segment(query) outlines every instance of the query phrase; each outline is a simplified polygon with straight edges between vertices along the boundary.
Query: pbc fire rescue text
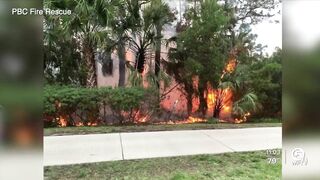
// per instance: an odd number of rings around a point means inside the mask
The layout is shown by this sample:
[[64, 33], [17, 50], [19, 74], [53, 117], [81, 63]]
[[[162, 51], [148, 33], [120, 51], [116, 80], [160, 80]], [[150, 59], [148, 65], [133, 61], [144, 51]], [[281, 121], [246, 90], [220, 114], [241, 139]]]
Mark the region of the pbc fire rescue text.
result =
[[52, 10], [47, 8], [43, 9], [29, 8], [12, 8], [11, 14], [14, 15], [22, 16], [29, 15], [61, 15], [71, 15], [71, 10], [62, 10], [60, 9], [56, 10]]

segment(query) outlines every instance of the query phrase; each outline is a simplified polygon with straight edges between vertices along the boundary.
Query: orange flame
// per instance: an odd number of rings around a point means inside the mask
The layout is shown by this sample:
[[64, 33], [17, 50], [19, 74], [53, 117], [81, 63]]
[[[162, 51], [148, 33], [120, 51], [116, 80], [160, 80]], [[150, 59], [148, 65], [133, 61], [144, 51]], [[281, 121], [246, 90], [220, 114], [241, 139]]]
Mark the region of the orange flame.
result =
[[[98, 126], [98, 123], [96, 122], [90, 122], [89, 121], [88, 126]], [[83, 125], [82, 124], [82, 126], [83, 126]]]
[[216, 96], [214, 91], [210, 88], [207, 93], [207, 104], [209, 111], [212, 110], [213, 110], [215, 104], [215, 100]]
[[76, 127], [80, 127], [84, 126], [83, 122], [77, 122], [76, 125]]
[[235, 121], [236, 124], [238, 124], [246, 122], [248, 119], [248, 117], [252, 114], [249, 112], [245, 114], [244, 115], [241, 119], [236, 118]]
[[60, 126], [61, 127], [66, 127], [67, 125], [67, 120], [62, 116], [61, 115], [58, 119]]
[[149, 116], [145, 116], [143, 117], [142, 117], [138, 119], [135, 120], [136, 125], [137, 124], [142, 123], [146, 123], [148, 118], [149, 118]]
[[[59, 127], [66, 127], [68, 126], [68, 122], [67, 119], [62, 116], [59, 117], [61, 118], [57, 118], [57, 119], [59, 123]], [[80, 121], [76, 121], [75, 124], [76, 127], [82, 127], [86, 125], [84, 123]], [[98, 122], [89, 122], [88, 121], [87, 126], [98, 126]]]
[[[232, 96], [233, 94], [231, 88], [221, 89], [214, 89], [208, 82], [208, 89], [206, 93], [207, 104], [208, 108], [208, 116], [212, 116], [217, 98], [222, 96], [219, 94], [223, 94], [222, 107], [223, 107], [220, 114], [221, 121], [230, 122], [241, 123], [246, 122], [248, 118], [251, 115], [248, 111], [243, 117], [234, 119], [231, 117], [232, 105], [233, 107]], [[167, 94], [165, 99], [161, 103], [161, 105], [164, 109], [176, 114], [185, 114], [187, 101], [179, 89], [183, 89], [182, 85], [176, 86], [176, 90], [172, 91]], [[137, 110], [137, 111], [129, 113], [123, 113], [124, 117], [131, 117], [135, 124], [143, 123], [147, 123], [150, 119], [151, 115], [143, 113]], [[207, 122], [207, 120], [205, 119], [189, 116], [188, 118], [183, 120], [177, 121], [169, 121], [157, 123], [155, 124], [186, 124]], [[236, 68], [238, 62], [235, 58], [230, 58], [223, 71], [221, 78], [228, 73], [232, 73]], [[198, 110], [199, 102], [199, 98], [192, 98], [192, 114]], [[149, 86], [146, 77], [146, 75], [150, 68], [146, 67], [142, 74], [143, 80], [143, 87], [146, 88]], [[99, 122], [90, 122], [85, 124], [80, 121], [75, 123], [75, 126], [79, 127], [87, 125], [88, 126], [98, 126]], [[66, 127], [68, 124], [67, 118], [61, 116], [57, 120], [59, 121], [60, 127]], [[199, 82], [199, 77], [197, 76], [192, 77], [193, 83], [193, 88], [198, 90]], [[57, 107], [60, 108], [61, 107], [61, 103], [57, 102]], [[171, 84], [176, 84], [175, 82]], [[173, 85], [169, 89], [173, 87]]]
[[157, 123], [155, 124], [163, 125], [168, 124], [168, 125], [172, 124], [170, 125], [177, 124], [186, 124], [199, 123], [203, 123], [208, 121], [205, 119], [195, 117], [191, 117], [191, 116], [186, 119], [182, 121], [173, 121], [169, 120], [171, 121]]
[[231, 60], [230, 60], [226, 66], [225, 71], [226, 73], [230, 73], [234, 71], [237, 65], [237, 60], [233, 59]]

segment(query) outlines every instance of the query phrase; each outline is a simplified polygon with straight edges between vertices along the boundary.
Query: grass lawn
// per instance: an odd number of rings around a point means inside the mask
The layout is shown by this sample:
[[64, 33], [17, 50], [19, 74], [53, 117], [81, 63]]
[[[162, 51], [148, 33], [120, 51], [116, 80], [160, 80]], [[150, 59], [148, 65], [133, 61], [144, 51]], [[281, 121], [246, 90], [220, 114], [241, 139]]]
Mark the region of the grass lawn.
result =
[[282, 125], [281, 120], [277, 119], [261, 119], [257, 120], [254, 120], [251, 122], [241, 124], [219, 123], [215, 124], [207, 123], [183, 124], [167, 125], [142, 125], [120, 126], [109, 126], [87, 127], [75, 127], [53, 128], [44, 128], [44, 136], [48, 136], [57, 135], [55, 136], [64, 135], [89, 134], [111, 133], [122, 132], [137, 132], [160, 131], [184, 130], [216, 129], [227, 129], [242, 128], [265, 127], [281, 127]]
[[53, 180], [102, 179], [156, 179], [187, 180], [210, 179], [219, 179], [223, 180], [228, 179], [239, 179], [244, 180], [249, 179], [258, 180], [256, 179], [273, 180], [281, 179], [281, 163], [280, 159], [281, 155], [277, 155], [278, 161], [276, 164], [268, 164], [268, 156], [265, 151], [257, 151], [255, 152], [229, 153], [217, 155], [202, 155], [178, 157], [147, 159], [141, 160], [119, 161], [98, 163], [78, 165], [45, 167], [44, 170], [44, 179]]

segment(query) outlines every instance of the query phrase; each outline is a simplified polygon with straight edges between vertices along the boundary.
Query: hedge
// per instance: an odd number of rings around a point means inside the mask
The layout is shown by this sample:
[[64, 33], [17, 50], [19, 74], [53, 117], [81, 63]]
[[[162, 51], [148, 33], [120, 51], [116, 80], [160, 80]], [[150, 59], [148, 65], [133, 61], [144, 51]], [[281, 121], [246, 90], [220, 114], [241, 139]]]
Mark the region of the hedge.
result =
[[[75, 126], [80, 123], [85, 126], [94, 123], [107, 123], [106, 116], [110, 119], [116, 119], [118, 123], [122, 123], [133, 120], [128, 116], [132, 116], [132, 112], [136, 112], [139, 111], [140, 106], [144, 98], [145, 92], [143, 89], [139, 88], [90, 88], [85, 88], [62, 86], [45, 86], [44, 91], [44, 108], [43, 113], [44, 125], [45, 127], [66, 126]], [[61, 118], [65, 119], [66, 124], [61, 124]]]

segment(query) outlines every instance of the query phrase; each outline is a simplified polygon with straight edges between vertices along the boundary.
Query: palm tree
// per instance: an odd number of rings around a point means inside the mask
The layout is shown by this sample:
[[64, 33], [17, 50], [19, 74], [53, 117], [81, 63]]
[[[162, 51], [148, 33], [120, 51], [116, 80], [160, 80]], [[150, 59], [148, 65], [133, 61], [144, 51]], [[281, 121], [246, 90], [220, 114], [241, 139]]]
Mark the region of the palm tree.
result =
[[[222, 74], [216, 93], [215, 103], [213, 114], [213, 118], [219, 118], [221, 110], [225, 107], [225, 102], [231, 101], [234, 102], [234, 108], [238, 108], [233, 112], [240, 112], [239, 109], [240, 108], [247, 104], [247, 100], [252, 100], [252, 102], [257, 102], [257, 98], [255, 94], [249, 91], [244, 84], [246, 79], [246, 71], [248, 71], [248, 66], [246, 61], [250, 61], [249, 54], [250, 51], [253, 47], [252, 36], [251, 38], [250, 29], [246, 26], [241, 26], [240, 29], [242, 30], [239, 34], [231, 33], [229, 46], [231, 47], [228, 55], [228, 59], [227, 63], [231, 65], [231, 69], [228, 69], [228, 64], [225, 68]], [[225, 99], [231, 97], [227, 95], [227, 90], [231, 90], [233, 95], [231, 99]], [[252, 103], [251, 110], [256, 109], [257, 104]], [[243, 54], [247, 58], [240, 58]], [[251, 108], [247, 106], [248, 110]]]
[[45, 2], [45, 7], [50, 8], [70, 9], [74, 12], [69, 16], [65, 16], [61, 18], [61, 22], [66, 33], [78, 40], [84, 62], [86, 74], [86, 87], [96, 87], [97, 85], [96, 63], [95, 56], [95, 52], [100, 42], [103, 42], [103, 39], [108, 35], [108, 31], [107, 27], [108, 23], [113, 17], [113, 13], [114, 1], [110, 1], [98, 0], [94, 1], [90, 0], [67, 0], [58, 2], [49, 0]]
[[160, 69], [161, 49], [162, 32], [163, 28], [164, 25], [168, 24], [174, 20], [174, 15], [171, 11], [169, 6], [167, 3], [163, 3], [162, 0], [156, 0], [152, 1], [149, 7], [144, 10], [144, 19], [151, 22], [154, 27], [156, 33], [155, 42], [155, 76], [159, 76]]
[[124, 21], [123, 16], [119, 16], [121, 17], [120, 20], [113, 25], [113, 29], [115, 37], [116, 41], [115, 39], [116, 44], [118, 57], [119, 61], [119, 77], [118, 86], [121, 87], [125, 86], [126, 68], [126, 61], [125, 57], [126, 49], [125, 51], [126, 42], [126, 40], [127, 42], [125, 33], [127, 29], [126, 29], [127, 27], [123, 24], [121, 23]]
[[145, 10], [150, 8], [149, 4], [144, 10], [142, 5], [149, 3], [148, 1], [131, 0], [131, 4], [128, 4], [127, 10], [130, 16], [126, 19], [126, 23], [130, 25], [126, 32], [126, 37], [128, 41], [128, 48], [136, 54], [136, 61], [135, 59], [134, 69], [140, 73], [143, 73], [145, 66], [146, 59], [148, 55], [151, 55], [152, 46], [155, 41], [155, 30], [152, 23], [151, 19], [145, 14]]
[[256, 111], [256, 110], [259, 106], [258, 102], [258, 98], [254, 93], [250, 92], [244, 95], [239, 99], [233, 103], [232, 114], [235, 119], [241, 119], [246, 118], [246, 116], [251, 114], [250, 112]]
[[136, 55], [136, 60], [134, 66], [135, 70], [139, 72], [139, 73], [143, 73], [145, 68], [146, 59], [151, 53], [152, 48], [151, 47], [155, 40], [155, 34], [151, 27], [152, 26], [148, 26], [134, 32], [131, 32], [131, 35], [129, 39], [129, 47]]
[[252, 89], [248, 88], [249, 85], [246, 81], [248, 75], [249, 65], [239, 64], [236, 68], [233, 73], [225, 74], [221, 80], [219, 87], [220, 91], [223, 92], [223, 90], [227, 89], [231, 90], [232, 94], [231, 99], [224, 99], [226, 96], [222, 93], [217, 95], [215, 101], [216, 106], [215, 107], [213, 117], [219, 118], [220, 112], [224, 105], [223, 103], [219, 103], [221, 98], [224, 102], [232, 100], [233, 104], [232, 111], [232, 115], [237, 119], [241, 119], [248, 114], [257, 110], [260, 106], [259, 101], [258, 103], [258, 98]]
[[125, 57], [126, 50], [126, 46], [129, 42], [131, 33], [136, 31], [141, 25], [141, 9], [143, 5], [149, 2], [148, 0], [119, 0], [119, 3], [117, 7], [116, 14], [117, 16], [112, 23], [112, 27], [113, 33], [117, 43], [117, 49], [119, 61], [119, 79], [118, 86], [122, 87], [125, 86], [126, 70], [126, 55]]

